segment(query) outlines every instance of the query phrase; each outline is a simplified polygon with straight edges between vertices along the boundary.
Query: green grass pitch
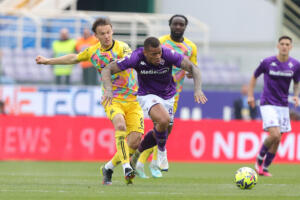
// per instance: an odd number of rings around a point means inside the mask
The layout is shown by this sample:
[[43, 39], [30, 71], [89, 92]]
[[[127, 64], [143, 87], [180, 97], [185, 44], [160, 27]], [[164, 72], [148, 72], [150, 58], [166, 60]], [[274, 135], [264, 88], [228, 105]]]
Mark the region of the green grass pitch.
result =
[[[116, 168], [113, 177], [113, 185], [104, 187], [101, 183], [102, 177], [100, 176], [99, 167], [104, 163], [90, 162], [12, 162], [1, 161], [0, 164], [0, 200], [39, 200], [43, 199], [64, 200], [75, 200], [79, 199], [86, 200], [148, 200], [186, 200], [201, 199], [210, 200], [214, 199], [227, 200], [241, 200], [245, 199], [262, 200], [270, 199], [273, 200], [279, 200], [300, 199], [300, 165], [284, 164], [275, 164], [269, 169], [273, 173], [273, 177], [259, 177], [257, 185], [251, 190], [240, 190], [233, 182], [235, 171], [239, 168], [244, 166], [253, 167], [253, 164], [215, 164], [193, 163], [170, 163], [170, 167], [169, 172], [164, 173], [164, 177], [160, 179], [142, 179], [135, 177], [133, 185], [125, 186], [122, 170], [120, 166]], [[146, 166], [146, 174], [150, 173]]]

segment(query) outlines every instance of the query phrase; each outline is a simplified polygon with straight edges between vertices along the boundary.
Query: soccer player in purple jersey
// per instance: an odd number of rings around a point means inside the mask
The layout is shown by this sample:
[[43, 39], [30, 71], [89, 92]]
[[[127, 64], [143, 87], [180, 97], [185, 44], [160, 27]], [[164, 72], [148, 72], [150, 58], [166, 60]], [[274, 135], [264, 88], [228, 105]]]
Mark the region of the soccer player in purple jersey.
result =
[[165, 148], [168, 132], [168, 128], [170, 124], [171, 120], [174, 116], [174, 96], [176, 93], [176, 85], [172, 76], [172, 69], [173, 65], [177, 66], [191, 74], [192, 74], [194, 82], [194, 98], [197, 103], [206, 103], [207, 99], [202, 91], [201, 84], [201, 76], [200, 69], [195, 66], [189, 59], [178, 53], [165, 47], [162, 47], [159, 40], [154, 37], [149, 37], [144, 42], [144, 47], [138, 48], [131, 54], [120, 60], [110, 63], [107, 67], [102, 70], [103, 84], [107, 92], [103, 95], [103, 100], [106, 104], [110, 104], [112, 100], [112, 93], [110, 92], [112, 87], [111, 80], [111, 75], [130, 68], [133, 68], [137, 71], [139, 87], [138, 92], [138, 101], [143, 109], [151, 118], [154, 124], [154, 128], [146, 134], [138, 149], [132, 158], [131, 163], [134, 168], [141, 152], [158, 144], [157, 164], [160, 169], [163, 169], [162, 163], [166, 163], [167, 158]]
[[272, 56], [264, 59], [257, 68], [249, 84], [248, 98], [248, 102], [251, 107], [254, 107], [255, 101], [253, 93], [257, 78], [262, 74], [264, 74], [264, 86], [260, 101], [260, 107], [263, 123], [263, 129], [270, 133], [264, 141], [257, 157], [255, 168], [259, 175], [268, 176], [272, 176], [268, 169], [274, 158], [280, 143], [282, 133], [291, 131], [291, 127], [289, 114], [288, 101], [289, 87], [292, 79], [294, 82], [294, 93], [293, 100], [296, 108], [299, 104], [298, 94], [299, 95], [298, 83], [300, 79], [300, 62], [289, 56], [289, 53], [292, 48], [292, 39], [286, 35], [279, 38], [277, 46], [279, 52], [277, 56]]
[[[176, 14], [169, 19], [169, 23], [170, 33], [166, 35], [164, 35], [159, 38], [161, 45], [166, 47], [177, 52], [178, 53], [183, 55], [189, 59], [195, 66], [198, 66], [197, 59], [197, 48], [194, 42], [193, 42], [183, 35], [188, 24], [188, 19], [184, 15]], [[162, 177], [162, 171], [168, 171], [168, 167], [169, 167], [168, 163], [164, 163], [165, 168], [160, 170], [156, 168], [157, 166], [156, 161], [157, 163], [157, 144], [155, 147], [145, 150], [140, 156], [137, 163], [136, 168], [136, 173], [139, 177], [144, 178], [149, 178], [144, 171], [144, 165], [148, 159], [152, 152], [153, 152], [152, 160], [149, 167], [152, 177], [157, 178]], [[177, 67], [173, 66], [172, 73], [174, 81], [176, 84], [176, 90], [174, 106], [173, 113], [175, 114], [177, 110], [180, 94], [183, 88], [184, 78], [189, 75], [183, 70]], [[170, 135], [173, 127], [172, 120], [168, 129], [168, 135]]]

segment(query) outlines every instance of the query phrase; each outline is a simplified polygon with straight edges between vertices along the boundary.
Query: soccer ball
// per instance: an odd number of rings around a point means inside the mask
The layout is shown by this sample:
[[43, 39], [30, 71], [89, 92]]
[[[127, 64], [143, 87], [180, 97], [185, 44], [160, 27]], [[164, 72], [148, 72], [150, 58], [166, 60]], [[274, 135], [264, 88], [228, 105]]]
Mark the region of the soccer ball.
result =
[[243, 167], [239, 169], [238, 169], [236, 173], [235, 174], [235, 182], [237, 186], [238, 187], [242, 189], [250, 189], [254, 187], [257, 183], [258, 178], [257, 177], [257, 173], [251, 168], [247, 167]]

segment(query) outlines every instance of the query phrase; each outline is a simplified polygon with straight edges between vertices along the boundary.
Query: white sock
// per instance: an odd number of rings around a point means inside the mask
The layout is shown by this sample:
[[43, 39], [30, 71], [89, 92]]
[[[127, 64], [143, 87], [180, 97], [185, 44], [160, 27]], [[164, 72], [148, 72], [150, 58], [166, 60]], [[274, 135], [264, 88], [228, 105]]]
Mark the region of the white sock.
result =
[[264, 158], [265, 157], [261, 157], [258, 153], [257, 157], [258, 159], [263, 160]]
[[125, 175], [125, 169], [127, 168], [131, 168], [131, 167], [129, 163], [126, 163], [122, 164], [122, 165], [124, 173]]
[[114, 166], [115, 167], [110, 160], [109, 162], [105, 164], [105, 168], [108, 169], [114, 170]]
[[152, 166], [157, 166], [157, 160], [152, 160], [151, 163]]
[[136, 165], [136, 168], [143, 169], [144, 168], [144, 164], [138, 161]]

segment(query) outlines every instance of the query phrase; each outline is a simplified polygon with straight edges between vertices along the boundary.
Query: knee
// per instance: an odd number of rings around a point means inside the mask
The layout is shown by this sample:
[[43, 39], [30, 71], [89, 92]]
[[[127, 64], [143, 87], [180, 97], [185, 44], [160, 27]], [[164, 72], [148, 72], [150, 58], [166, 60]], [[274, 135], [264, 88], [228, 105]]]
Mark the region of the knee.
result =
[[140, 143], [142, 138], [142, 134], [141, 133], [133, 132], [134, 133], [130, 133], [127, 138], [127, 142], [129, 147], [133, 149], [137, 149]]
[[281, 138], [281, 134], [276, 134], [274, 137], [274, 142], [276, 143], [280, 143]]
[[115, 129], [118, 131], [126, 131], [126, 125], [123, 123], [118, 123], [115, 125]]
[[279, 133], [274, 133], [270, 136], [272, 139], [272, 143], [276, 144], [279, 143], [280, 143], [281, 138], [281, 134]]
[[171, 121], [169, 115], [168, 117], [160, 118], [158, 122], [158, 123], [161, 128], [162, 129], [167, 130], [169, 126], [170, 122]]

